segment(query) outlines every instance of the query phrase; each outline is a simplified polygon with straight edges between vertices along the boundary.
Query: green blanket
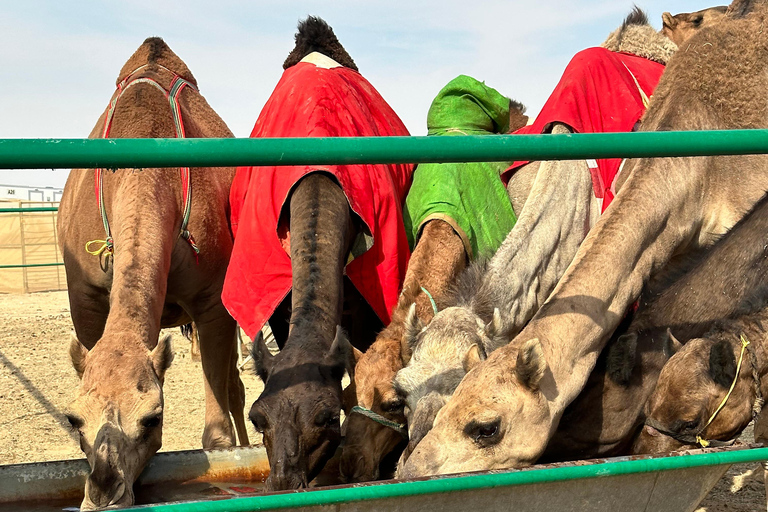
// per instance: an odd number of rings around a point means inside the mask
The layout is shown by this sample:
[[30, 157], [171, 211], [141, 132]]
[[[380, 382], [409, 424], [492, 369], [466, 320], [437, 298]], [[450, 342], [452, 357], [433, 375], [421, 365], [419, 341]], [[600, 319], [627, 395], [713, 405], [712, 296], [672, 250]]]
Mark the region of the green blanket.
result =
[[[500, 176], [512, 162], [484, 163], [420, 164], [414, 172], [413, 181], [404, 208], [404, 222], [412, 249], [425, 223], [435, 218], [448, 222], [461, 237], [470, 258], [489, 257], [494, 254], [516, 222], [516, 217]], [[427, 119], [429, 136], [474, 135], [506, 133], [509, 127], [509, 99], [492, 88], [468, 76], [460, 75], [445, 86], [433, 101]]]

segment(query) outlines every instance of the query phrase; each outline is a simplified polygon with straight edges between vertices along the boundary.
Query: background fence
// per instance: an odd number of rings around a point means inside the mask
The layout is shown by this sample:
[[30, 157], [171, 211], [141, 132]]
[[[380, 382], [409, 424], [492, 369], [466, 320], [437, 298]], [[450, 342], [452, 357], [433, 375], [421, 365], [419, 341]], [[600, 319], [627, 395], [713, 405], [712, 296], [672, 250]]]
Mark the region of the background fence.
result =
[[58, 203], [31, 202], [25, 201], [0, 201], [0, 293], [25, 293], [66, 289], [66, 280], [61, 256], [58, 246], [56, 227]]

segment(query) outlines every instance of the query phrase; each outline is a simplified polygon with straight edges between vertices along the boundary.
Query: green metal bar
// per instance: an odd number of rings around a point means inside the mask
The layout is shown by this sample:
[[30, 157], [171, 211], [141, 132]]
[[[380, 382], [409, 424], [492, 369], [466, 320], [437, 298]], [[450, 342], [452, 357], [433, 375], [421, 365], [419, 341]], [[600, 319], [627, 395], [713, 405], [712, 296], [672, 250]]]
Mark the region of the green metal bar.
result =
[[256, 139], [0, 139], [0, 169], [68, 168], [171, 167], [185, 166], [206, 167], [248, 165], [285, 165], [320, 164], [458, 162], [571, 159], [627, 157], [679, 156], [768, 153], [768, 129], [746, 130], [528, 135], [429, 137], [270, 138]]
[[58, 207], [32, 207], [28, 208], [18, 207], [20, 208], [15, 207], [11, 208], [0, 208], [0, 213], [16, 213], [39, 212], [54, 212], [58, 211]]
[[0, 265], [0, 269], [28, 268], [33, 267], [61, 266], [65, 264], [61, 262], [51, 263], [29, 264], [5, 265]]
[[191, 512], [243, 512], [328, 505], [356, 501], [363, 501], [423, 495], [560, 481], [672, 470], [696, 467], [761, 461], [768, 459], [768, 448], [757, 448], [731, 451], [646, 459], [623, 460], [619, 459], [604, 463], [581, 466], [574, 466], [441, 478], [419, 481], [385, 484], [364, 485], [344, 488], [303, 491], [286, 494], [238, 498], [216, 501], [189, 502], [140, 507], [141, 511], [174, 512], [178, 511]]

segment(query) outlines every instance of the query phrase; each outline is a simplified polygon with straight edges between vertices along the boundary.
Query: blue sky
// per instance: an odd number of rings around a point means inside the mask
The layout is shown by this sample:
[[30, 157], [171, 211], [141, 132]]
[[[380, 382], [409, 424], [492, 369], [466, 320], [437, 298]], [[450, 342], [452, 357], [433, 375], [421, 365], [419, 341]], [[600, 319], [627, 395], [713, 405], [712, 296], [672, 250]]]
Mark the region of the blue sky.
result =
[[[381, 92], [415, 136], [426, 134], [425, 116], [433, 96], [450, 80], [461, 73], [471, 75], [528, 106], [530, 115], [539, 111], [571, 56], [581, 49], [598, 45], [619, 25], [634, 3], [628, 0], [548, 0], [400, 1], [346, 0], [325, 2], [280, 0], [266, 1], [199, 0], [85, 1], [70, 2], [26, 0], [22, 2], [4, 2], [0, 22], [0, 138], [57, 138], [86, 137], [111, 97], [119, 69], [146, 37], [160, 35], [185, 62], [197, 78], [202, 93], [238, 137], [247, 137], [259, 113], [280, 76], [283, 61], [291, 49], [297, 21], [309, 14], [320, 16], [330, 24], [364, 76]], [[658, 30], [662, 14], [694, 11], [714, 5], [690, 0], [637, 0]], [[68, 171], [0, 171], [0, 183], [63, 186]]]

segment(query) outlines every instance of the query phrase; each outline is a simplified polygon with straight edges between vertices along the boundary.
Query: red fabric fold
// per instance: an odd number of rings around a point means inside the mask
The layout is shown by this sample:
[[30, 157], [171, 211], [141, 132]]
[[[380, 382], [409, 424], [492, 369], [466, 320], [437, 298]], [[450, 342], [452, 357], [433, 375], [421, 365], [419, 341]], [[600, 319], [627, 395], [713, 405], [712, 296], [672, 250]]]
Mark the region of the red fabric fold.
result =
[[[647, 97], [651, 96], [664, 70], [664, 65], [632, 54], [616, 52], [596, 47], [581, 51], [572, 58], [555, 89], [550, 96], [533, 124], [517, 130], [515, 134], [539, 134], [550, 131], [553, 122], [565, 123], [578, 133], [630, 132], [646, 111], [638, 85]], [[598, 169], [592, 173], [595, 196], [603, 199], [603, 211], [614, 197], [611, 189], [622, 159], [597, 159]], [[501, 177], [506, 184], [515, 169], [529, 162], [521, 161], [513, 164]]]
[[[374, 240], [373, 246], [346, 266], [346, 274], [386, 326], [397, 300], [410, 255], [402, 218], [402, 206], [411, 183], [413, 168], [411, 164], [390, 165], [346, 165], [243, 167], [238, 169], [230, 194], [232, 227], [235, 234], [234, 249], [225, 280], [222, 299], [226, 307], [251, 338], [259, 331], [291, 288], [291, 261], [278, 235], [279, 214], [291, 188], [305, 175], [316, 170], [332, 174], [342, 187], [352, 209], [363, 220]], [[311, 63], [300, 63], [285, 71], [255, 124], [251, 137], [333, 137], [356, 136], [408, 136], [408, 131], [395, 113], [368, 81], [355, 71], [342, 67], [328, 69], [317, 67]]]

